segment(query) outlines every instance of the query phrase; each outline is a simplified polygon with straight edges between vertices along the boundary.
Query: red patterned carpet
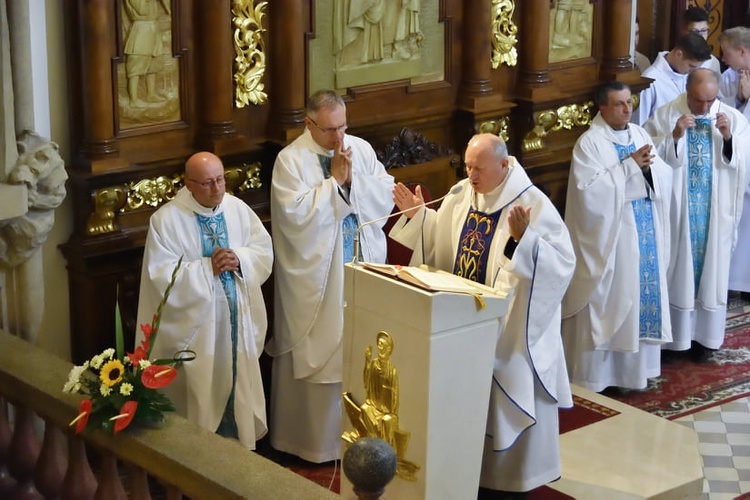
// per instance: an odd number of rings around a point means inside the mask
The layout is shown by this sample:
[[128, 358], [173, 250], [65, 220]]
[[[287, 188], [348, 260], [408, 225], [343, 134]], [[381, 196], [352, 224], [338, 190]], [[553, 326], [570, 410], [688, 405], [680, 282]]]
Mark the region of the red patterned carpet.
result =
[[648, 388], [642, 391], [626, 391], [622, 393], [606, 393], [606, 395], [622, 402], [668, 419], [673, 419], [750, 394], [750, 313], [742, 313], [728, 317], [726, 334], [724, 346], [713, 354], [707, 363], [698, 363], [690, 360], [686, 353], [681, 353], [671, 362], [662, 364], [662, 375], [650, 381]]

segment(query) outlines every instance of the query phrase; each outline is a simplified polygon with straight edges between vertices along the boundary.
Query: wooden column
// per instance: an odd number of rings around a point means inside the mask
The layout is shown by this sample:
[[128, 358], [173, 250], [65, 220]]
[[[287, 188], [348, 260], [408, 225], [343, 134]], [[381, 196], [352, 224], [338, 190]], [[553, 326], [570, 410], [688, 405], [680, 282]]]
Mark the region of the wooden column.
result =
[[118, 148], [114, 133], [114, 104], [112, 72], [114, 21], [111, 0], [79, 0], [78, 6], [81, 17], [81, 29], [78, 36], [83, 64], [81, 81], [82, 108], [83, 133], [81, 151], [85, 159], [100, 159], [118, 152]]
[[549, 74], [549, 27], [550, 23], [549, 8], [549, 0], [525, 0], [522, 5], [522, 24], [519, 30], [520, 39], [519, 43], [520, 67], [520, 84], [527, 87], [543, 85], [551, 81]]
[[304, 0], [273, 0], [269, 5], [269, 33], [271, 34], [269, 42], [269, 71], [273, 85], [269, 90], [272, 111], [269, 123], [269, 133], [271, 138], [279, 141], [283, 144], [289, 143], [304, 125], [306, 98], [306, 66], [306, 45], [305, 34], [307, 28], [305, 15], [306, 9]]
[[194, 5], [197, 69], [195, 76], [199, 82], [200, 96], [197, 103], [199, 111], [199, 141], [202, 146], [214, 149], [218, 141], [236, 136], [236, 131], [232, 116], [233, 106], [233, 38], [231, 18], [231, 0], [212, 0], [210, 1], [196, 1]]
[[602, 79], [620, 80], [619, 74], [630, 72], [633, 68], [630, 58], [630, 45], [632, 9], [632, 0], [612, 0], [602, 3], [604, 10], [603, 54], [601, 70]]
[[490, 42], [492, 19], [491, 1], [487, 0], [464, 0], [463, 25], [462, 73], [461, 90], [459, 94], [462, 98], [480, 97], [490, 95], [493, 91], [491, 70], [492, 46]]

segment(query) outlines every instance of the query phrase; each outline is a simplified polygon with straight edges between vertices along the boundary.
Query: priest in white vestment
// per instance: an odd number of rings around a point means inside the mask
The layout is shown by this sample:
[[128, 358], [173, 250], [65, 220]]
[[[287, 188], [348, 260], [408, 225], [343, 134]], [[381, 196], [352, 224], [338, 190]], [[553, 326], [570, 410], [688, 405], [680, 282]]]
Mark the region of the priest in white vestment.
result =
[[740, 112], [718, 100], [719, 78], [714, 72], [702, 68], [692, 72], [688, 79], [686, 92], [671, 103], [659, 109], [644, 127], [653, 137], [658, 153], [673, 169], [673, 201], [670, 214], [672, 239], [668, 277], [673, 339], [665, 348], [678, 351], [690, 349], [696, 361], [707, 361], [711, 351], [720, 348], [724, 340], [730, 257], [737, 240], [737, 228], [742, 210], [745, 181], [745, 164], [750, 143], [750, 127]]
[[656, 109], [670, 102], [685, 91], [686, 78], [689, 72], [699, 67], [710, 55], [710, 47], [700, 35], [688, 34], [680, 38], [673, 49], [667, 52], [660, 52], [650, 67], [643, 71], [642, 76], [654, 80], [651, 85], [640, 92], [639, 97], [639, 106], [632, 112], [631, 121], [636, 124], [643, 125]]
[[[220, 158], [209, 152], [199, 152], [186, 162], [185, 185], [173, 199], [152, 215], [145, 247], [138, 312], [138, 325], [150, 324], [179, 260], [183, 259], [162, 315], [152, 354], [154, 358], [172, 358], [178, 351], [193, 351], [196, 359], [178, 365], [178, 377], [163, 390], [172, 400], [178, 413], [197, 425], [227, 437], [238, 438], [243, 446], [254, 450], [256, 441], [265, 435], [267, 430], [264, 393], [258, 360], [264, 345], [267, 321], [261, 286], [270, 275], [273, 261], [271, 238], [258, 217], [243, 201], [225, 192], [224, 169]], [[136, 346], [143, 340], [143, 334], [138, 332]]]
[[525, 492], [559, 478], [561, 474], [559, 450], [558, 408], [572, 407], [572, 397], [566, 369], [560, 330], [560, 304], [575, 266], [575, 256], [567, 230], [556, 207], [531, 181], [517, 159], [508, 156], [504, 141], [494, 134], [480, 134], [471, 139], [464, 156], [468, 178], [459, 182], [460, 191], [445, 198], [438, 211], [416, 206], [424, 202], [419, 187], [414, 195], [400, 182], [393, 191], [398, 209], [412, 209], [396, 223], [389, 235], [398, 242], [414, 250], [411, 265], [427, 264], [502, 290], [512, 289], [510, 308], [499, 333], [490, 399], [480, 484], [483, 488], [512, 492]]
[[[273, 447], [317, 464], [340, 458], [343, 352], [342, 354], [344, 264], [353, 260], [358, 225], [389, 214], [393, 207], [392, 195], [393, 177], [387, 174], [371, 146], [360, 138], [346, 134], [346, 110], [344, 102], [334, 91], [318, 91], [308, 101], [305, 132], [280, 152], [274, 166], [271, 189], [272, 231], [276, 256], [274, 333], [266, 350], [273, 358], [272, 379], [270, 441]], [[366, 261], [384, 263], [386, 258], [386, 242], [382, 221], [364, 226], [359, 234], [361, 258]]]
[[[722, 74], [720, 86], [721, 100], [739, 111], [750, 121], [750, 107], [747, 102], [750, 97], [750, 28], [737, 26], [724, 31], [718, 38], [722, 48], [723, 60], [729, 68]], [[745, 158], [745, 190], [743, 198], [743, 207], [738, 229], [737, 243], [731, 260], [728, 286], [729, 290], [750, 293], [750, 176], [747, 171], [750, 166], [750, 158]]]
[[608, 82], [596, 91], [596, 100], [599, 110], [590, 127], [578, 140], [574, 148], [567, 191], [565, 219], [576, 251], [577, 263], [576, 270], [563, 302], [563, 339], [571, 382], [596, 392], [612, 387], [643, 390], [649, 379], [660, 375], [660, 346], [671, 339], [667, 278], [670, 245], [669, 214], [672, 187], [671, 168], [656, 156], [652, 138], [640, 126], [629, 123], [632, 107], [630, 89], [622, 82]]

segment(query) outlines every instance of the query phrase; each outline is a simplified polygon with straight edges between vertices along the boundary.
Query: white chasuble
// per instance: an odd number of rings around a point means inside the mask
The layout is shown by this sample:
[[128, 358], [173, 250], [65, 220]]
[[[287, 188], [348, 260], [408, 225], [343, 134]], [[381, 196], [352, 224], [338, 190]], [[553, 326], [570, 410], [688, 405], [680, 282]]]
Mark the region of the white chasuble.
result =
[[[575, 258], [567, 229], [553, 204], [531, 181], [515, 158], [509, 156], [509, 172], [503, 183], [490, 193], [483, 195], [474, 192], [468, 180], [459, 181], [464, 189], [445, 198], [438, 212], [422, 207], [412, 219], [400, 218], [389, 235], [400, 243], [413, 249], [412, 266], [424, 263], [453, 272], [462, 231], [468, 214], [474, 209], [490, 215], [502, 209], [489, 249], [484, 284], [511, 292], [511, 304], [498, 340], [487, 426], [488, 442], [483, 462], [482, 484], [497, 489], [529, 489], [559, 477], [559, 456], [555, 455], [557, 440], [557, 412], [545, 412], [542, 418], [536, 413], [540, 407], [572, 407], [572, 398], [566, 370], [560, 331], [560, 303], [574, 269]], [[531, 208], [530, 223], [510, 259], [503, 253], [510, 236], [507, 218], [508, 209], [515, 204]], [[508, 465], [523, 460], [523, 477], [504, 474]], [[534, 435], [541, 435], [547, 446], [539, 446]]]
[[[176, 405], [178, 413], [200, 426], [216, 432], [233, 392], [234, 402], [233, 409], [240, 443], [251, 449], [266, 432], [265, 402], [258, 360], [264, 344], [267, 324], [261, 285], [270, 275], [273, 259], [271, 240], [261, 221], [244, 202], [228, 194], [214, 211], [196, 203], [188, 189], [182, 188], [173, 200], [160, 209], [151, 217], [144, 255], [138, 313], [138, 324], [150, 324], [179, 259], [183, 260], [162, 316], [152, 356], [159, 358], [171, 358], [176, 351], [189, 349], [196, 353], [195, 360], [179, 365], [177, 379], [164, 390]], [[230, 273], [234, 292], [228, 292], [236, 301], [236, 350], [233, 350], [231, 306], [221, 279], [228, 280], [230, 276], [214, 276], [210, 257], [204, 255], [203, 236], [207, 237], [207, 245], [227, 245], [239, 258], [241, 272]], [[217, 216], [223, 216], [226, 228], [219, 239], [212, 239], [207, 228], [202, 232], [196, 215], [215, 221]], [[138, 329], [136, 343], [144, 338]]]

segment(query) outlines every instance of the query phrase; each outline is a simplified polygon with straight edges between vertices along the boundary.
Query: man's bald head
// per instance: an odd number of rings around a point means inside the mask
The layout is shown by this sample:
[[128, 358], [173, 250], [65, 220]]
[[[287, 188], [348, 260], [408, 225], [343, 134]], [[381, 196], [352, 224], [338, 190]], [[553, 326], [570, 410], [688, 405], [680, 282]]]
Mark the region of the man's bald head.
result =
[[213, 208], [222, 202], [225, 191], [224, 168], [221, 159], [213, 153], [204, 151], [193, 154], [186, 162], [185, 171], [185, 183], [187, 188], [192, 194], [194, 199], [203, 206], [209, 208]]

